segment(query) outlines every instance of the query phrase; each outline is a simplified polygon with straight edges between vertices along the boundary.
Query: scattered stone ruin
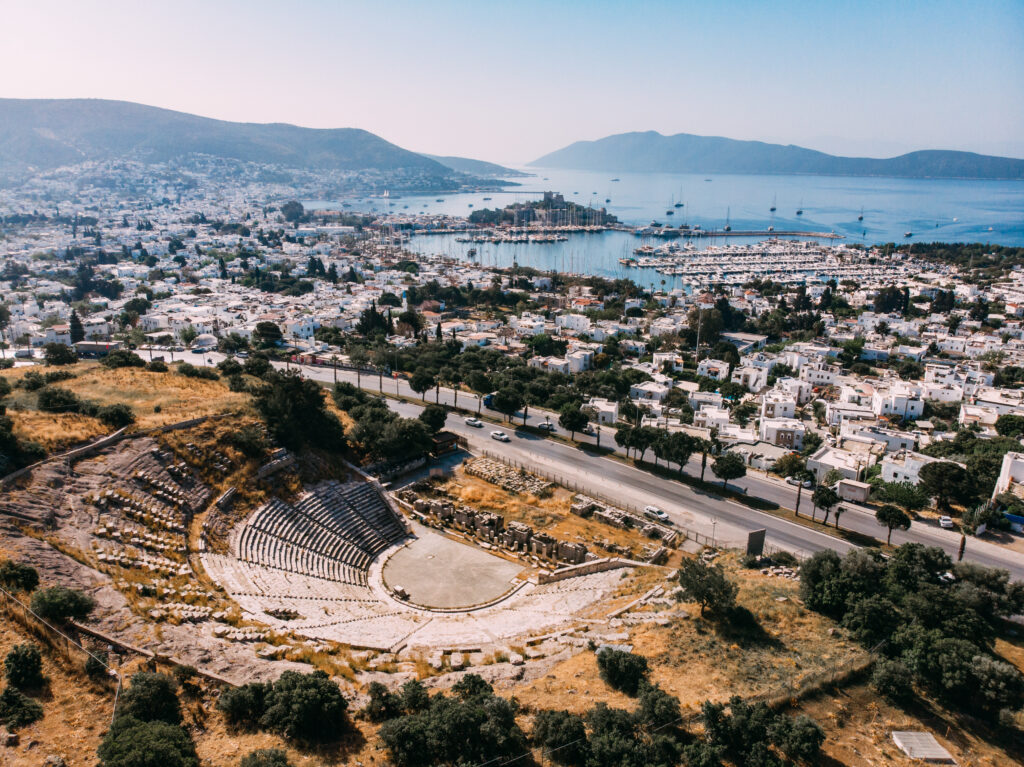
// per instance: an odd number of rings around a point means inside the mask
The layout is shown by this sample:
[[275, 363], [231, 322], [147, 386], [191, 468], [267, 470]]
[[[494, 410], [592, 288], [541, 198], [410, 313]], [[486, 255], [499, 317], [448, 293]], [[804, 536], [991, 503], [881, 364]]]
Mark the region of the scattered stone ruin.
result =
[[481, 457], [467, 461], [463, 464], [465, 472], [471, 476], [479, 478], [496, 485], [509, 492], [540, 495], [552, 488], [553, 484], [527, 472], [513, 468], [494, 460]]
[[417, 513], [443, 526], [470, 533], [479, 541], [515, 553], [520, 553], [565, 564], [580, 564], [597, 558], [584, 544], [558, 540], [547, 533], [534, 531], [528, 524], [512, 521], [506, 527], [503, 515], [479, 510], [445, 501], [420, 499], [412, 489], [406, 489], [399, 494], [400, 499], [411, 506]]

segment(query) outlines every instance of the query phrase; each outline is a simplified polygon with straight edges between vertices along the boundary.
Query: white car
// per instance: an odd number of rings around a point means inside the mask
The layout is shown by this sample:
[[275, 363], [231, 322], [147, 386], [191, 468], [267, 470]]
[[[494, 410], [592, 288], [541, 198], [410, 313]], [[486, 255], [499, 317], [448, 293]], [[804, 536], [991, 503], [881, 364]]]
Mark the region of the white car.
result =
[[538, 425], [538, 429], [551, 432], [555, 432], [555, 425], [549, 422], [545, 422]]
[[483, 427], [483, 422], [475, 417], [467, 417], [465, 420], [465, 424], [475, 428], [479, 428]]
[[948, 516], [940, 516], [939, 521], [940, 527], [947, 529], [952, 529], [954, 526], [953, 520]]
[[502, 431], [493, 431], [490, 435], [492, 439], [494, 439], [503, 442], [509, 442], [510, 440], [508, 434]]
[[785, 481], [789, 484], [793, 486], [797, 486], [802, 484], [803, 488], [809, 488], [812, 486], [812, 482], [809, 480], [804, 480], [801, 484], [801, 481], [794, 477], [787, 477]]
[[669, 515], [657, 506], [649, 505], [644, 508], [644, 516], [663, 522], [669, 521]]

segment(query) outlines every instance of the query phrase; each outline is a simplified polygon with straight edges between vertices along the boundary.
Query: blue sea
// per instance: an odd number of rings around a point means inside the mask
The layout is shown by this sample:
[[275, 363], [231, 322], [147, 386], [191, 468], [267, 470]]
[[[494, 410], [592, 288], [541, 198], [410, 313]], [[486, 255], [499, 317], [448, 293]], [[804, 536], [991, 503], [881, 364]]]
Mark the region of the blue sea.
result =
[[[869, 244], [892, 242], [979, 242], [1024, 246], [1024, 182], [772, 175], [672, 174], [589, 172], [528, 168], [534, 176], [511, 179], [520, 185], [498, 192], [350, 199], [351, 210], [439, 213], [465, 216], [476, 209], [538, 199], [544, 191], [555, 191], [584, 206], [604, 207], [626, 224], [700, 225], [704, 229], [721, 229], [728, 222], [734, 230], [791, 230], [838, 233], [845, 238], [834, 241]], [[426, 254], [438, 253], [466, 258], [469, 248], [476, 248], [478, 263], [501, 266], [520, 265], [549, 270], [594, 274], [611, 277], [627, 276], [654, 284], [655, 274], [625, 268], [617, 262], [646, 241], [627, 233], [608, 232], [572, 235], [566, 243], [456, 243], [454, 236], [415, 236], [410, 243], [411, 250]], [[696, 239], [695, 245], [751, 242], [756, 240], [734, 237]], [[314, 201], [306, 207], [337, 207], [343, 201]]]

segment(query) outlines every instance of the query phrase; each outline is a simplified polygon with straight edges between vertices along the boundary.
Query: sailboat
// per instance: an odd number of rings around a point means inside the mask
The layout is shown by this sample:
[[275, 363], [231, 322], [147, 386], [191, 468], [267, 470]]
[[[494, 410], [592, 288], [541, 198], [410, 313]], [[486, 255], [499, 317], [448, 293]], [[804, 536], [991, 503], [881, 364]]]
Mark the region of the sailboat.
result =
[[803, 215], [802, 199], [799, 207], [796, 212], [796, 215], [799, 216]]
[[859, 221], [863, 221], [864, 215], [863, 207], [862, 205], [861, 211], [859, 215], [857, 220]]
[[730, 208], [727, 207], [727, 214], [726, 223], [724, 227], [723, 231], [727, 232], [731, 231], [731, 226], [729, 222], [730, 220]]
[[777, 209], [776, 202], [776, 196], [773, 195], [773, 202], [771, 207], [770, 208], [770, 212], [774, 213]]

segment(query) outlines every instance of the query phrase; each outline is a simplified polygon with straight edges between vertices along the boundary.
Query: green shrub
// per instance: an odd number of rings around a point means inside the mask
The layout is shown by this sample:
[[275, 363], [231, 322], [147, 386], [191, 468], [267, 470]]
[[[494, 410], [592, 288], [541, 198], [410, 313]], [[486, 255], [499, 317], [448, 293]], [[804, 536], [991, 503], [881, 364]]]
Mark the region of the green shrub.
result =
[[408, 681], [402, 686], [401, 695], [401, 704], [402, 708], [406, 713], [413, 714], [427, 709], [430, 704], [430, 696], [425, 686], [418, 680], [413, 679]]
[[218, 380], [219, 378], [217, 371], [211, 368], [195, 366], [189, 363], [183, 362], [178, 365], [177, 373], [187, 377], [208, 380]]
[[82, 413], [85, 409], [85, 403], [74, 393], [66, 389], [55, 386], [46, 386], [39, 390], [38, 399], [38, 409], [48, 412], [71, 413]]
[[255, 682], [246, 684], [236, 688], [230, 688], [223, 690], [215, 707], [222, 712], [230, 725], [253, 729], [258, 727], [261, 719], [266, 711], [272, 688], [271, 684]]
[[151, 360], [146, 366], [146, 370], [153, 372], [164, 373], [168, 371], [168, 366], [163, 360]]
[[5, 673], [8, 683], [20, 689], [27, 689], [41, 687], [45, 680], [42, 671], [42, 661], [39, 649], [35, 644], [20, 644], [13, 647], [4, 660]]
[[105, 652], [93, 651], [87, 656], [84, 667], [85, 672], [89, 678], [95, 681], [106, 680], [108, 677], [107, 656]]
[[431, 696], [428, 708], [416, 713], [390, 719], [381, 726], [379, 733], [382, 741], [388, 749], [391, 762], [398, 767], [432, 767], [438, 765], [505, 763], [527, 754], [526, 740], [515, 719], [517, 708], [515, 702], [494, 696], [489, 685], [477, 675], [468, 674], [462, 680], [474, 678], [451, 697], [441, 694]]
[[535, 715], [531, 737], [534, 744], [541, 746], [553, 762], [571, 767], [580, 767], [585, 764], [588, 752], [585, 726], [582, 717], [567, 711], [542, 710]]
[[267, 373], [271, 368], [269, 358], [264, 354], [252, 354], [245, 362], [243, 366], [244, 372], [255, 377], [261, 377]]
[[69, 370], [56, 370], [46, 372], [43, 376], [44, 384], [49, 384], [72, 379], [77, 376]]
[[708, 611], [718, 615], [725, 615], [734, 607], [738, 590], [737, 586], [729, 580], [722, 568], [717, 565], [709, 565], [699, 559], [683, 558], [678, 575], [683, 599], [696, 602], [700, 607], [702, 617]]
[[31, 598], [31, 610], [44, 619], [56, 622], [66, 622], [70, 620], [83, 620], [91, 613], [95, 606], [95, 601], [89, 596], [79, 591], [60, 586], [56, 586], [36, 591]]
[[39, 373], [35, 371], [28, 371], [21, 379], [18, 384], [19, 386], [27, 391], [35, 391], [45, 386], [46, 382], [43, 376]]
[[109, 352], [99, 360], [100, 364], [108, 368], [113, 369], [127, 367], [141, 368], [146, 366], [146, 362], [138, 355], [128, 350], [121, 349]]
[[229, 357], [219, 362], [216, 366], [220, 373], [226, 376], [240, 375], [243, 371], [243, 365], [234, 359]]
[[137, 672], [131, 678], [129, 687], [121, 694], [117, 711], [117, 717], [130, 717], [142, 722], [162, 721], [172, 725], [178, 725], [181, 721], [181, 712], [180, 705], [176, 692], [177, 685], [171, 677], [161, 673]]
[[641, 682], [645, 680], [648, 669], [646, 658], [627, 652], [608, 647], [604, 647], [598, 650], [596, 658], [601, 678], [611, 687], [632, 696], [637, 695]]
[[771, 554], [770, 558], [775, 565], [787, 567], [796, 567], [799, 563], [796, 557], [791, 552], [779, 550]]
[[228, 376], [227, 381], [230, 392], [244, 392], [248, 391], [249, 387], [242, 375], [238, 374]]
[[255, 750], [242, 758], [240, 763], [240, 767], [291, 767], [284, 750], [273, 748]]
[[33, 723], [43, 717], [43, 709], [41, 704], [25, 695], [15, 687], [8, 685], [0, 695], [0, 721], [11, 731], [15, 730]]
[[913, 682], [913, 676], [909, 669], [900, 661], [882, 658], [876, 663], [872, 673], [871, 682], [878, 693], [885, 697], [898, 702], [905, 702], [910, 700], [914, 697]]
[[0, 564], [0, 586], [10, 591], [20, 591], [31, 592], [38, 586], [39, 580], [38, 572], [31, 566], [11, 560], [3, 560]]
[[229, 433], [225, 438], [226, 442], [250, 458], [258, 458], [264, 455], [268, 447], [267, 441], [263, 430], [259, 425], [249, 424]]
[[337, 684], [320, 670], [308, 674], [286, 671], [273, 685], [267, 708], [261, 720], [261, 726], [266, 729], [297, 740], [312, 742], [327, 742], [336, 740], [349, 728], [346, 715], [347, 703]]
[[131, 407], [123, 403], [116, 403], [110, 405], [99, 407], [96, 412], [96, 417], [107, 426], [118, 429], [129, 425], [135, 422], [135, 416]]
[[362, 712], [367, 719], [374, 722], [381, 722], [393, 718], [401, 713], [401, 700], [384, 685], [378, 682], [372, 682], [368, 689], [368, 701]]
[[44, 345], [44, 358], [47, 365], [64, 365], [73, 364], [78, 361], [78, 357], [76, 349], [60, 343], [49, 343]]
[[200, 767], [194, 745], [187, 732], [180, 727], [163, 721], [141, 721], [129, 716], [120, 716], [114, 722], [101, 743], [98, 752], [101, 767]]

